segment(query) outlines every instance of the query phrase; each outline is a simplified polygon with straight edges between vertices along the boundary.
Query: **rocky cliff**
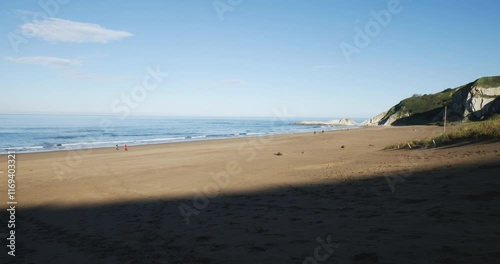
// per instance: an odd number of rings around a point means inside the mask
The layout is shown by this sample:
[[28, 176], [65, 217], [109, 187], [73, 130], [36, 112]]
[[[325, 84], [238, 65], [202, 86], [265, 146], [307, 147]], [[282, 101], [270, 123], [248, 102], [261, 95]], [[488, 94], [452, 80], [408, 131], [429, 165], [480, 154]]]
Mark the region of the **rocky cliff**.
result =
[[447, 107], [447, 119], [451, 121], [482, 120], [486, 119], [493, 115], [500, 112], [500, 76], [494, 76], [480, 78], [475, 81], [453, 89], [450, 88], [436, 94], [424, 95], [415, 95], [402, 101], [388, 110], [364, 122], [363, 125], [416, 125], [435, 124], [441, 122], [444, 117], [444, 108]]
[[354, 121], [347, 118], [341, 118], [343, 119], [330, 120], [325, 122], [323, 121], [303, 121], [291, 123], [294, 125], [304, 125], [311, 126], [309, 125], [329, 126], [354, 126], [359, 125]]

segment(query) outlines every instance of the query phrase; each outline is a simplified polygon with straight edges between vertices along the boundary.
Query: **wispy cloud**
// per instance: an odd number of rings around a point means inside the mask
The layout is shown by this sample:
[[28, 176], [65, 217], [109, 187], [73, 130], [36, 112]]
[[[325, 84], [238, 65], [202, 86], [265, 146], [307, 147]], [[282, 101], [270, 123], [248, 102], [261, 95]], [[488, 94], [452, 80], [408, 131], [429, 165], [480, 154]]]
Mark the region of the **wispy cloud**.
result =
[[18, 63], [31, 64], [39, 65], [43, 66], [52, 67], [66, 67], [72, 65], [78, 65], [82, 62], [78, 59], [69, 59], [54, 57], [39, 56], [35, 56], [33, 57], [4, 57], [4, 59], [10, 61]]
[[23, 34], [40, 38], [47, 41], [60, 42], [65, 42], [84, 43], [88, 42], [101, 43], [106, 43], [123, 39], [124, 38], [133, 36], [133, 34], [127, 31], [113, 30], [105, 28], [97, 24], [76, 22], [57, 18], [49, 18], [45, 20], [29, 22], [20, 25], [20, 30]]
[[126, 76], [107, 75], [103, 75], [95, 73], [89, 72], [85, 72], [77, 70], [68, 70], [70, 69], [59, 72], [61, 75], [67, 78], [80, 80], [91, 81], [125, 81], [130, 80], [130, 78]]
[[26, 10], [18, 9], [14, 11], [16, 12], [15, 13], [22, 16], [32, 16], [36, 14], [37, 13], [32, 11]]
[[53, 69], [57, 72], [63, 77], [71, 79], [90, 81], [97, 81], [101, 82], [114, 81], [126, 81], [131, 79], [127, 76], [109, 75], [105, 75], [97, 73], [80, 71], [78, 67], [69, 67], [72, 66], [76, 66], [81, 65], [81, 59], [70, 59], [54, 57], [37, 56], [33, 57], [4, 57], [5, 60], [14, 62], [18, 63], [38, 65], [48, 67]]
[[337, 65], [316, 65], [312, 67], [315, 69], [324, 69], [335, 68], [339, 68], [339, 66]]
[[226, 80], [222, 80], [217, 82], [219, 84], [236, 85], [241, 85], [246, 84], [246, 81], [245, 80], [235, 79], [230, 79]]

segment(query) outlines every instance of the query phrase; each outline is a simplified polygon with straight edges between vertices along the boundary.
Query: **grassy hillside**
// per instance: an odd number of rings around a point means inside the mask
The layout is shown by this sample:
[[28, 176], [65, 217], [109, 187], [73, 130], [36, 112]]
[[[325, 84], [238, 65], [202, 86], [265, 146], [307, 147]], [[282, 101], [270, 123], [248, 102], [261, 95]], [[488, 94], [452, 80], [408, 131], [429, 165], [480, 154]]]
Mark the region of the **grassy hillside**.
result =
[[478, 86], [486, 88], [500, 87], [500, 76], [492, 76], [488, 77], [484, 77], [477, 80], [476, 83]]
[[413, 97], [405, 99], [401, 103], [400, 111], [408, 112], [411, 114], [423, 113], [427, 112], [436, 108], [441, 108], [451, 101], [454, 90], [452, 89], [447, 89], [439, 93], [427, 95], [427, 94], [419, 96], [415, 95]]
[[400, 118], [399, 120], [395, 122], [395, 125], [418, 125], [429, 124], [434, 117], [444, 108], [444, 106], [450, 103], [455, 89], [450, 88], [435, 94], [415, 95], [402, 101], [391, 108], [383, 119], [387, 119], [394, 114]]

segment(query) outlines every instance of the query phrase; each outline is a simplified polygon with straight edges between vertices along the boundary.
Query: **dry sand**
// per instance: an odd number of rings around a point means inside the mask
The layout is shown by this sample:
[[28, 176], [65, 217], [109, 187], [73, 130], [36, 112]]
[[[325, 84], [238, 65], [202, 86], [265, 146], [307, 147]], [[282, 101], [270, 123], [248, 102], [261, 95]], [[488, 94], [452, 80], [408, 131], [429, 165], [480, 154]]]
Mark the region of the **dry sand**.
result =
[[[382, 150], [387, 144], [440, 134], [441, 127], [375, 127], [347, 131], [233, 139], [132, 147], [126, 152], [115, 148], [17, 155], [17, 199], [16, 258], [1, 253], [0, 263], [321, 263], [499, 263], [500, 254], [500, 142], [469, 144], [425, 150]], [[0, 181], [2, 227], [7, 225], [6, 201], [7, 177], [4, 172]], [[6, 155], [0, 157], [1, 170], [6, 171]]]

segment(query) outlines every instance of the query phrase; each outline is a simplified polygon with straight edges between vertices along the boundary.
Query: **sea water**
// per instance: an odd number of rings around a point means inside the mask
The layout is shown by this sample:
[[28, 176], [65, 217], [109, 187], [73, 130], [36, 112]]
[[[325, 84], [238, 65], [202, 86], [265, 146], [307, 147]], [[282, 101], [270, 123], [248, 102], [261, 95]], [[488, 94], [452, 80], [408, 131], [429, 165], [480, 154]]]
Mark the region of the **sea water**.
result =
[[303, 118], [230, 118], [180, 117], [138, 116], [130, 116], [126, 118], [115, 116], [77, 115], [0, 115], [0, 153], [5, 153], [9, 151], [24, 152], [33, 152], [90, 148], [113, 147], [117, 144], [121, 146], [127, 144], [131, 146], [138, 145], [213, 139], [271, 135], [276, 134], [286, 134], [317, 131], [322, 130], [335, 130], [355, 128], [339, 126], [334, 127], [318, 126], [299, 126], [290, 124], [293, 122], [307, 120], [328, 120], [328, 118], [319, 119]]

